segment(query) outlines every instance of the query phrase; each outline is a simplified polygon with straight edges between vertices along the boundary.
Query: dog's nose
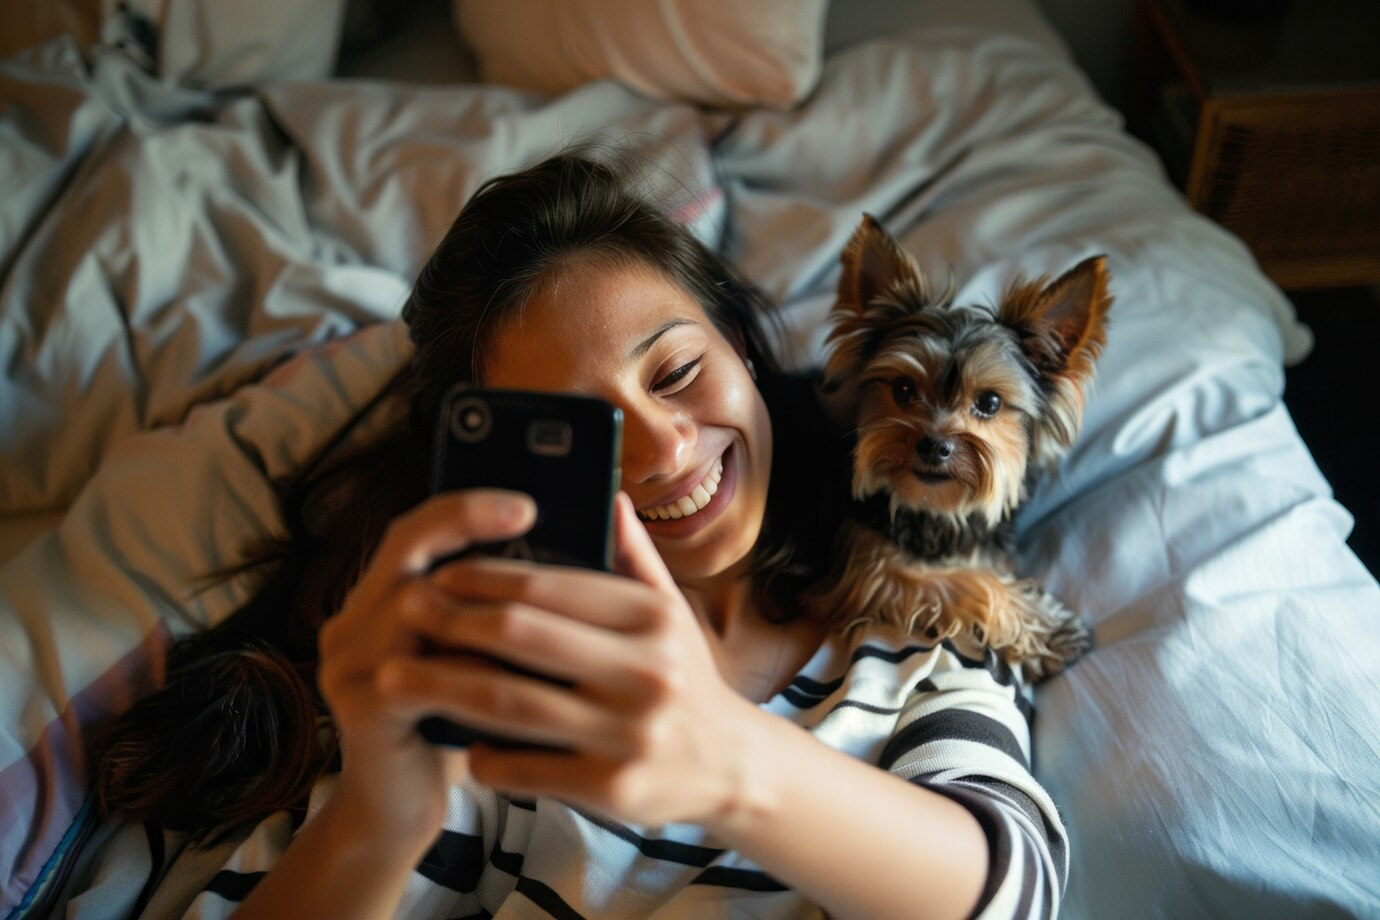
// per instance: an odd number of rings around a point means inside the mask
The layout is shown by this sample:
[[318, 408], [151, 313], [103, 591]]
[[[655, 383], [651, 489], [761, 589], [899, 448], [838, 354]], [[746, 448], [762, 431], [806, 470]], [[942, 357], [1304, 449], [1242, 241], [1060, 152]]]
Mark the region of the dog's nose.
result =
[[953, 439], [926, 436], [920, 439], [916, 446], [916, 451], [921, 460], [934, 465], [940, 465], [947, 461], [954, 453], [955, 445]]

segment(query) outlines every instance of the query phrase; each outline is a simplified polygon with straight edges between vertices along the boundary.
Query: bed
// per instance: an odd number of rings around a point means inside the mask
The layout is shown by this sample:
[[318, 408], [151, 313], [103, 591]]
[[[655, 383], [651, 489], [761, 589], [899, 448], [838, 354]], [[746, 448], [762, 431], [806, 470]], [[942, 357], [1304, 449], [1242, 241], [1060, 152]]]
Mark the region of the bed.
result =
[[444, 6], [428, 3], [374, 44], [337, 53], [353, 13], [387, 4], [316, 4], [317, 29], [302, 29], [303, 4], [282, 0], [260, 25], [268, 32], [199, 56], [180, 43], [213, 33], [136, 2], [94, 29], [34, 44], [0, 61], [0, 783], [0, 917], [128, 915], [149, 873], [145, 836], [100, 823], [89, 799], [84, 734], [156, 683], [168, 642], [226, 617], [252, 588], [244, 578], [206, 589], [199, 576], [232, 562], [248, 538], [276, 531], [275, 491], [407, 357], [397, 315], [413, 274], [471, 189], [570, 141], [609, 137], [647, 159], [659, 194], [706, 242], [727, 252], [784, 308], [783, 341], [800, 367], [818, 360], [841, 248], [863, 212], [875, 214], [929, 273], [953, 274], [962, 300], [993, 301], [1014, 276], [1058, 272], [1095, 253], [1106, 253], [1117, 303], [1081, 439], [1064, 463], [1041, 484], [1019, 520], [1020, 565], [1090, 622], [1097, 647], [1083, 662], [1036, 688], [1035, 771], [1064, 813], [1073, 845], [1065, 917], [1380, 916], [1380, 587], [1344, 544], [1350, 525], [1282, 405], [1283, 367], [1307, 354], [1309, 334], [1238, 241], [1189, 210], [1148, 149], [1127, 135], [1030, 0], [803, 3], [801, 35], [824, 53], [790, 60], [784, 99], [723, 83], [709, 101], [627, 77], [524, 90], [479, 77], [503, 70], [461, 44]]

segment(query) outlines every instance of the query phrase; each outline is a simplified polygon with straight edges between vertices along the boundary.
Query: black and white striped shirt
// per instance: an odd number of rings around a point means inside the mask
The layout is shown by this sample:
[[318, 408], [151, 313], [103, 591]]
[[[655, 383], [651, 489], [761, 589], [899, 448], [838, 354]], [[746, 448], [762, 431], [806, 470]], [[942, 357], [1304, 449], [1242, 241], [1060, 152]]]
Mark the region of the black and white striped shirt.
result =
[[[1056, 807], [1030, 774], [1029, 707], [1015, 676], [993, 654], [962, 655], [950, 642], [934, 648], [881, 628], [827, 641], [788, 687], [762, 707], [805, 728], [824, 743], [958, 801], [976, 815], [988, 839], [992, 862], [978, 915], [985, 917], [1049, 917], [1057, 913], [1068, 865], [1066, 834]], [[398, 916], [426, 920], [469, 918], [702, 918], [706, 917], [819, 918], [822, 911], [693, 824], [635, 828], [547, 799], [512, 801], [470, 782], [453, 788], [443, 833], [410, 879]], [[190, 906], [185, 916], [213, 920], [227, 916], [291, 841], [294, 821], [285, 812], [266, 819], [234, 850]], [[306, 820], [319, 808], [334, 786], [329, 777], [315, 789]]]

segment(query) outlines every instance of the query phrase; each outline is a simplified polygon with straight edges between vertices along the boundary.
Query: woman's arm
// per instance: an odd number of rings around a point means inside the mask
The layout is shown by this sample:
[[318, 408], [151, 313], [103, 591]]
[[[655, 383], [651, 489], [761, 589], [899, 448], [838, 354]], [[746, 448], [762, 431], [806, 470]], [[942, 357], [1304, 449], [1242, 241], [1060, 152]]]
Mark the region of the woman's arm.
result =
[[822, 744], [795, 724], [753, 708], [744, 718], [738, 753], [742, 772], [741, 790], [722, 817], [706, 823], [711, 830], [782, 883], [810, 896], [834, 917], [886, 920], [972, 916], [983, 889], [989, 862], [987, 838], [971, 812], [948, 797], [909, 782]]
[[473, 543], [506, 538], [525, 532], [535, 517], [531, 501], [511, 493], [476, 491], [437, 496], [394, 520], [344, 606], [322, 629], [319, 684], [340, 735], [341, 770], [334, 794], [297, 835], [272, 870], [255, 887], [234, 915], [238, 918], [330, 917], [337, 920], [393, 917], [410, 874], [440, 833], [452, 786], [466, 777], [468, 754], [428, 743], [417, 730], [418, 721], [427, 714], [455, 715], [449, 697], [399, 692], [409, 681], [405, 662], [411, 659], [428, 668], [422, 637], [406, 623], [409, 616], [425, 610], [444, 618], [464, 617], [453, 598], [437, 586], [430, 572], [431, 561]]
[[234, 913], [235, 918], [278, 918], [329, 917], [335, 920], [384, 920], [394, 917], [407, 882], [424, 853], [426, 845], [396, 845], [374, 831], [365, 810], [355, 810], [349, 801], [338, 795], [327, 801], [318, 813], [299, 832], [268, 875], [259, 882]]
[[[926, 678], [912, 691], [876, 766], [849, 758], [788, 723], [755, 709], [739, 718], [749, 729], [740, 737], [741, 794], [710, 827], [783, 882], [809, 893], [838, 917], [981, 916], [1039, 918], [1057, 915], [1067, 871], [1067, 837], [1057, 808], [1029, 770], [1029, 726], [1017, 703], [1016, 678], [989, 652], [985, 664], [944, 645], [932, 650]], [[865, 717], [860, 710], [838, 708], [832, 718]]]
[[[1033, 883], [1046, 889], [1035, 901], [1036, 912], [1056, 903], [1061, 880], [1047, 843], [1034, 839], [1059, 818], [1032, 806], [1025, 791], [1048, 803], [1029, 774], [1016, 733], [1026, 733], [1011, 692], [983, 669], [966, 667], [955, 657], [910, 700], [878, 768], [832, 749], [792, 723], [768, 714], [733, 691], [719, 674], [699, 624], [664, 568], [627, 502], [619, 499], [620, 552], [626, 578], [489, 560], [458, 562], [437, 576], [489, 614], [458, 619], [418, 615], [412, 624], [440, 644], [494, 655], [563, 680], [560, 686], [511, 674], [417, 668], [415, 692], [435, 697], [444, 691], [467, 709], [462, 721], [557, 750], [470, 749], [472, 776], [487, 786], [524, 797], [551, 796], [638, 826], [690, 821], [704, 826], [780, 881], [817, 901], [835, 916], [851, 918], [962, 917], [981, 906], [1012, 914]], [[1006, 845], [1016, 845], [1021, 862], [1007, 878]]]

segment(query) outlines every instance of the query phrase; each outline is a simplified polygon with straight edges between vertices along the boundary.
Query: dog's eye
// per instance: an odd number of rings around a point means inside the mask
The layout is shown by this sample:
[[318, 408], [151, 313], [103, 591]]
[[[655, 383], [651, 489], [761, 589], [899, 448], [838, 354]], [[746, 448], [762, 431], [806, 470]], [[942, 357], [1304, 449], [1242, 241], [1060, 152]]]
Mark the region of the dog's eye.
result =
[[989, 418], [995, 415], [1001, 407], [1002, 401], [1000, 397], [996, 392], [989, 390], [979, 394], [974, 403], [974, 411], [981, 417]]
[[909, 379], [902, 377], [894, 380], [891, 385], [891, 390], [894, 401], [900, 406], [904, 406], [913, 401], [916, 396], [916, 389], [914, 383]]

